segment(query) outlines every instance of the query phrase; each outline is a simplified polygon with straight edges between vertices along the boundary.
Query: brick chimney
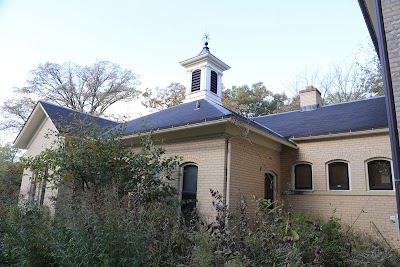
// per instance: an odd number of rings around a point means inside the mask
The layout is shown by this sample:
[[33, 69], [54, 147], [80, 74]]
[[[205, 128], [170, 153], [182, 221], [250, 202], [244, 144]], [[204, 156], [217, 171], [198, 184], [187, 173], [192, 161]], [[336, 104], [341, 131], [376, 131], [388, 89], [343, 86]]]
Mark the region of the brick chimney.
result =
[[300, 98], [300, 110], [303, 111], [314, 110], [318, 108], [318, 107], [322, 105], [322, 100], [320, 91], [312, 86], [307, 86], [306, 89], [299, 92]]

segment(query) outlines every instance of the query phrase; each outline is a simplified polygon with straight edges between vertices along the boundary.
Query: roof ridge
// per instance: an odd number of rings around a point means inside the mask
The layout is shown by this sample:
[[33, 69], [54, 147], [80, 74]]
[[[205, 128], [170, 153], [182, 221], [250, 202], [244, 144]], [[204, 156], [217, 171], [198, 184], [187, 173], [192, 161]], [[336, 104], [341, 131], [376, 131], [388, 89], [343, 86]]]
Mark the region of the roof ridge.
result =
[[[367, 98], [354, 100], [338, 103], [330, 104], [326, 105], [322, 105], [318, 108], [314, 110], [306, 111], [308, 112], [317, 110], [325, 108], [334, 107], [340, 105], [353, 104], [351, 103], [366, 101], [370, 101], [372, 100], [384, 98], [386, 96], [373, 96]], [[285, 114], [297, 112], [303, 112], [299, 109], [297, 110], [289, 111], [285, 112], [269, 114], [256, 117], [252, 118], [255, 119], [272, 116], [276, 115], [280, 115]]]
[[386, 97], [384, 95], [382, 96], [375, 96], [369, 97], [362, 99], [352, 100], [344, 102], [336, 103], [325, 105], [320, 106], [319, 108], [329, 107], [333, 106], [349, 104], [357, 102], [368, 101], [369, 101], [373, 100], [378, 99]]
[[217, 108], [219, 107], [229, 111], [232, 114], [226, 114], [229, 115], [233, 115], [238, 117], [238, 118], [243, 120], [247, 122], [253, 123], [269, 132], [274, 134], [283, 139], [290, 142], [290, 140], [288, 140], [282, 135], [273, 130], [268, 127], [261, 124], [255, 121], [254, 119], [248, 118], [228, 108], [227, 108], [220, 104], [207, 100], [206, 101], [215, 106], [219, 106]]
[[56, 104], [47, 101], [41, 100], [37, 101], [40, 103], [43, 103], [57, 107], [70, 110], [74, 112], [79, 113], [84, 115], [93, 117], [101, 119], [112, 122], [120, 124], [120, 122], [119, 122], [102, 117], [88, 113], [80, 111], [67, 107], [66, 107]]
[[[226, 115], [236, 115], [237, 113], [233, 111], [228, 108], [224, 107], [223, 105], [207, 99], [203, 99], [213, 106]], [[227, 111], [229, 112], [226, 112]]]
[[279, 113], [275, 113], [264, 115], [259, 116], [255, 117], [253, 117], [253, 120], [256, 119], [264, 117], [267, 117], [277, 115], [292, 113], [296, 112], [300, 112], [300, 110], [293, 110], [291, 111], [283, 112]]

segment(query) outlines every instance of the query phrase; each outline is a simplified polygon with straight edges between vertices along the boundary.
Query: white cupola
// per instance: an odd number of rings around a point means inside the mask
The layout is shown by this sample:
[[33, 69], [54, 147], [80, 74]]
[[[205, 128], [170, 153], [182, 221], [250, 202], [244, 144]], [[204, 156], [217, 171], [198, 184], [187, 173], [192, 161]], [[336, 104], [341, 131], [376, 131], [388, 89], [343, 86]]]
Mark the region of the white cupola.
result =
[[186, 68], [187, 72], [186, 96], [184, 102], [189, 102], [201, 99], [205, 99], [213, 101], [221, 105], [222, 89], [222, 77], [224, 71], [230, 69], [229, 66], [210, 53], [208, 46], [208, 42], [206, 41], [202, 51], [195, 57], [180, 62], [181, 65]]

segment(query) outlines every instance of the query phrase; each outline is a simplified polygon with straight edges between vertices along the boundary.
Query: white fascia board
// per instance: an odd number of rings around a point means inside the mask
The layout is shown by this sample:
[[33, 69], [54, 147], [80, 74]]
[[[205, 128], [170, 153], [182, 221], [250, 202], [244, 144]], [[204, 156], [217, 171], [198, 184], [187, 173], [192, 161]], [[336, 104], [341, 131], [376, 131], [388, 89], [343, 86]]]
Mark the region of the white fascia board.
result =
[[40, 121], [40, 117], [38, 116], [41, 116], [40, 111], [41, 110], [44, 114], [50, 121], [56, 132], [58, 132], [58, 131], [54, 124], [40, 103], [39, 101], [38, 103], [34, 109], [15, 140], [13, 144], [13, 146], [17, 148], [26, 149], [29, 145], [31, 142], [31, 140], [23, 140], [29, 138], [29, 134], [33, 139], [36, 134], [29, 133], [29, 131], [33, 131], [36, 128], [40, 128], [41, 126], [40, 124], [39, 127], [35, 127], [32, 124], [35, 120]]

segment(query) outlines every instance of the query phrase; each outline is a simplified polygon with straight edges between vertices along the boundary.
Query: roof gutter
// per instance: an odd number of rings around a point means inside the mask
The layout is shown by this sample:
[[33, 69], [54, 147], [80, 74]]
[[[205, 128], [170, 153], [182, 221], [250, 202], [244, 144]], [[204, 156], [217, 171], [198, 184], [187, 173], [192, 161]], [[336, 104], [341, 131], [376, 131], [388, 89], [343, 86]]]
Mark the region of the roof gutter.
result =
[[[281, 138], [271, 133], [269, 133], [253, 125], [249, 124], [247, 124], [247, 127], [249, 127], [251, 131], [273, 140], [277, 142], [285, 145], [295, 149], [299, 149], [298, 148], [294, 143], [289, 140], [287, 140], [284, 138], [283, 137]], [[230, 120], [234, 125], [234, 119], [230, 118]]]
[[[167, 128], [158, 129], [154, 129], [154, 134], [168, 133], [181, 130], [186, 130], [201, 127], [219, 124], [228, 122], [234, 124], [235, 124], [235, 119], [230, 116], [225, 116], [218, 119], [211, 120], [207, 120], [200, 122], [195, 123], [176, 126], [172, 126]], [[295, 144], [290, 141], [283, 138], [279, 138], [279, 137], [258, 128], [250, 124], [247, 124], [246, 127], [249, 127], [250, 130], [256, 133], [275, 141], [295, 149], [299, 148]], [[133, 134], [127, 135], [121, 138], [124, 140], [137, 137], [138, 132]], [[147, 133], [150, 131], [145, 131], [143, 133]]]
[[[176, 131], [183, 130], [191, 129], [199, 127], [207, 126], [229, 122], [229, 118], [227, 117], [221, 117], [221, 118], [213, 120], [199, 122], [191, 124], [188, 124], [176, 126], [171, 126], [167, 128], [156, 129], [152, 129], [155, 134], [159, 134], [172, 132]], [[127, 135], [122, 137], [123, 141], [124, 140], [137, 137], [139, 133], [148, 133], [151, 131], [146, 131], [142, 132], [139, 132]]]
[[330, 138], [342, 137], [346, 137], [353, 136], [358, 135], [356, 136], [363, 135], [375, 134], [384, 133], [388, 133], [390, 129], [386, 128], [382, 128], [378, 129], [374, 129], [359, 131], [352, 131], [336, 133], [332, 133], [321, 135], [315, 135], [296, 137], [291, 137], [289, 140], [296, 142], [297, 141], [314, 140]]

